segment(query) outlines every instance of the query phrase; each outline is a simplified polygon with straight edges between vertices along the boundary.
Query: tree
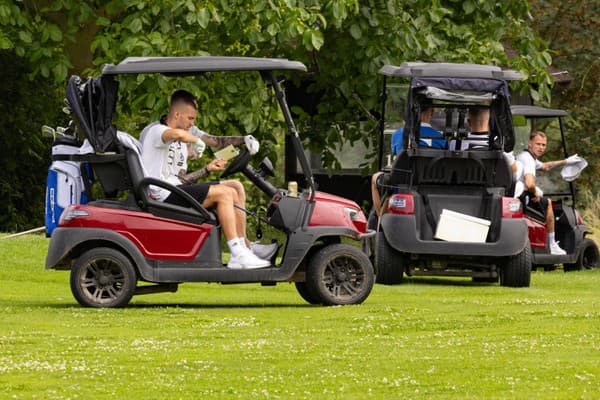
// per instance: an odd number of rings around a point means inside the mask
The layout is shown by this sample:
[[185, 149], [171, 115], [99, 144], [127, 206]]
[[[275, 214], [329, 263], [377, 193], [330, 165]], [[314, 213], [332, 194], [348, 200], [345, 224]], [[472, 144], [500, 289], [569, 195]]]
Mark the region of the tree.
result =
[[589, 161], [588, 169], [578, 181], [595, 193], [600, 187], [600, 183], [595, 178], [600, 174], [600, 165], [597, 161], [600, 148], [600, 116], [597, 111], [600, 107], [600, 98], [598, 90], [600, 82], [600, 32], [598, 28], [600, 15], [600, 5], [594, 1], [562, 1], [551, 0], [532, 2], [533, 27], [548, 43], [553, 55], [553, 66], [560, 70], [566, 70], [573, 78], [573, 82], [566, 87], [558, 88], [557, 94], [553, 97], [552, 106], [567, 110], [570, 114], [566, 126], [570, 151], [581, 155]]
[[[167, 0], [160, 2], [144, 0], [121, 0], [81, 2], [72, 0], [16, 1], [0, 0], [0, 47], [11, 50], [29, 61], [33, 68], [32, 76], [53, 78], [60, 87], [64, 85], [67, 72], [98, 74], [104, 63], [115, 63], [127, 56], [186, 55], [225, 55], [290, 58], [304, 62], [309, 68], [308, 80], [296, 74], [289, 77], [297, 87], [302, 86], [318, 100], [311, 113], [295, 108], [300, 115], [299, 125], [310, 149], [321, 154], [325, 163], [335, 169], [338, 163], [331, 150], [342, 140], [372, 142], [376, 125], [373, 111], [378, 109], [377, 71], [383, 64], [417, 60], [489, 63], [517, 68], [529, 78], [528, 87], [536, 97], [548, 98], [550, 81], [545, 68], [551, 61], [549, 54], [526, 22], [529, 6], [526, 0], [507, 2], [489, 2], [485, 0], [364, 0], [229, 0]], [[196, 93], [203, 103], [198, 124], [209, 131], [227, 134], [240, 132], [253, 134], [263, 141], [263, 153], [273, 156], [279, 151], [283, 129], [280, 116], [272, 104], [259, 101], [267, 96], [262, 84], [253, 76], [232, 77], [226, 86], [215, 86], [210, 74], [184, 85]], [[176, 79], [120, 78], [122, 88], [118, 122], [119, 127], [135, 135], [146, 122], [154, 119], [166, 109], [166, 99], [170, 90], [184, 83]], [[502, 42], [509, 43], [520, 52], [517, 57], [507, 60]], [[92, 62], [84, 72], [77, 61], [91, 58]]]

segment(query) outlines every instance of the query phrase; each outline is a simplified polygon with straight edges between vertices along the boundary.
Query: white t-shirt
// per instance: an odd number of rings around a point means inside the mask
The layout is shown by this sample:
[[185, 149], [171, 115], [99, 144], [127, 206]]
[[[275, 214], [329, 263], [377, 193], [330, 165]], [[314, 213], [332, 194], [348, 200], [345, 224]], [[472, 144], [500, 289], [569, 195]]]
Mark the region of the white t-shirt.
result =
[[[180, 142], [176, 141], [168, 143], [162, 142], [162, 135], [169, 127], [157, 121], [144, 128], [140, 136], [142, 147], [142, 157], [143, 163], [149, 176], [165, 181], [174, 185], [179, 185], [182, 183], [178, 177], [178, 173], [186, 162], [180, 148], [186, 146]], [[163, 201], [171, 194], [168, 190], [154, 186], [150, 186], [151, 195], [158, 200]]]
[[[514, 197], [518, 197], [522, 194], [525, 189], [525, 177], [528, 173], [536, 177], [536, 170], [543, 168], [543, 163], [537, 159], [534, 158], [529, 151], [523, 151], [515, 158], [523, 165], [523, 172], [520, 176], [516, 186], [515, 187], [515, 193]], [[543, 192], [538, 191], [538, 195], [541, 196]], [[538, 189], [536, 186], [536, 191]]]
[[[162, 135], [169, 127], [161, 123], [161, 121], [155, 121], [144, 128], [140, 136], [140, 141], [142, 145], [142, 158], [146, 171], [149, 176], [165, 181], [176, 186], [183, 183], [179, 177], [180, 171], [187, 172], [187, 167], [188, 150], [186, 142], [174, 141], [165, 144], [162, 139]], [[150, 186], [151, 195], [160, 201], [164, 201], [169, 195], [170, 191], [154, 186]], [[195, 128], [194, 135], [200, 137], [207, 133]]]

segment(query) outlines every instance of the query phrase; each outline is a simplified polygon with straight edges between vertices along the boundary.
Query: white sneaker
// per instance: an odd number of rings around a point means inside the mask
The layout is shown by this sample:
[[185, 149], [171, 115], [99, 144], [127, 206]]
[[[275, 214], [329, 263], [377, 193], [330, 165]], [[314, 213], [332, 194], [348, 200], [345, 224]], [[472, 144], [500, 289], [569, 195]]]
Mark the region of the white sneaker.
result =
[[553, 255], [565, 255], [567, 254], [565, 250], [564, 250], [559, 246], [559, 242], [551, 242], [549, 248], [550, 246], [550, 253]]
[[256, 269], [263, 268], [271, 266], [270, 261], [264, 260], [260, 258], [255, 255], [250, 251], [248, 249], [244, 249], [236, 256], [231, 255], [230, 259], [227, 265], [228, 268], [233, 269]]
[[257, 256], [262, 259], [269, 260], [271, 259], [273, 255], [277, 252], [278, 248], [277, 243], [268, 244], [268, 245], [257, 243], [259, 242], [251, 242], [249, 247], [253, 254]]

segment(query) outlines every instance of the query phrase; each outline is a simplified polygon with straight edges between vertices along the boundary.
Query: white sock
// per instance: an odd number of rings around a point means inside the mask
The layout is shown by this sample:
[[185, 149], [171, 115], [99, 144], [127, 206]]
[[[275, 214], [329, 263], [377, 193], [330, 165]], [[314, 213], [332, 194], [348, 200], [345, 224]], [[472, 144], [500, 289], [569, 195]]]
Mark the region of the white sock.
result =
[[249, 251], [249, 247], [244, 237], [239, 237], [237, 238], [244, 246], [244, 247], [248, 249]]
[[239, 256], [243, 251], [245, 249], [245, 245], [243, 239], [237, 238], [235, 238], [228, 241], [227, 240], [227, 244], [230, 250], [231, 255], [235, 257]]
[[555, 243], [555, 232], [552, 232], [548, 233], [548, 241], [550, 244]]

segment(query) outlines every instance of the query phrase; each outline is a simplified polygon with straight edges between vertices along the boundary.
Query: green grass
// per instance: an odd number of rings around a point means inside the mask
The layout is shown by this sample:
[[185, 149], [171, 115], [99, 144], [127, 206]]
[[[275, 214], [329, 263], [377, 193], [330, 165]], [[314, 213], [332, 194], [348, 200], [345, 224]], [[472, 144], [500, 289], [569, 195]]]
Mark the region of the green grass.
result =
[[330, 308], [306, 305], [290, 283], [265, 288], [258, 285], [183, 284], [178, 292], [134, 297], [128, 308], [96, 310], [78, 307], [70, 292], [67, 272], [43, 270], [48, 240], [39, 235], [0, 240], [0, 399], [97, 399], [101, 398], [136, 399], [291, 399], [579, 399], [600, 398], [600, 270], [569, 273], [539, 271], [533, 274], [531, 288], [517, 289], [471, 283], [464, 279], [411, 279], [405, 284], [391, 287], [378, 285], [363, 305]]

